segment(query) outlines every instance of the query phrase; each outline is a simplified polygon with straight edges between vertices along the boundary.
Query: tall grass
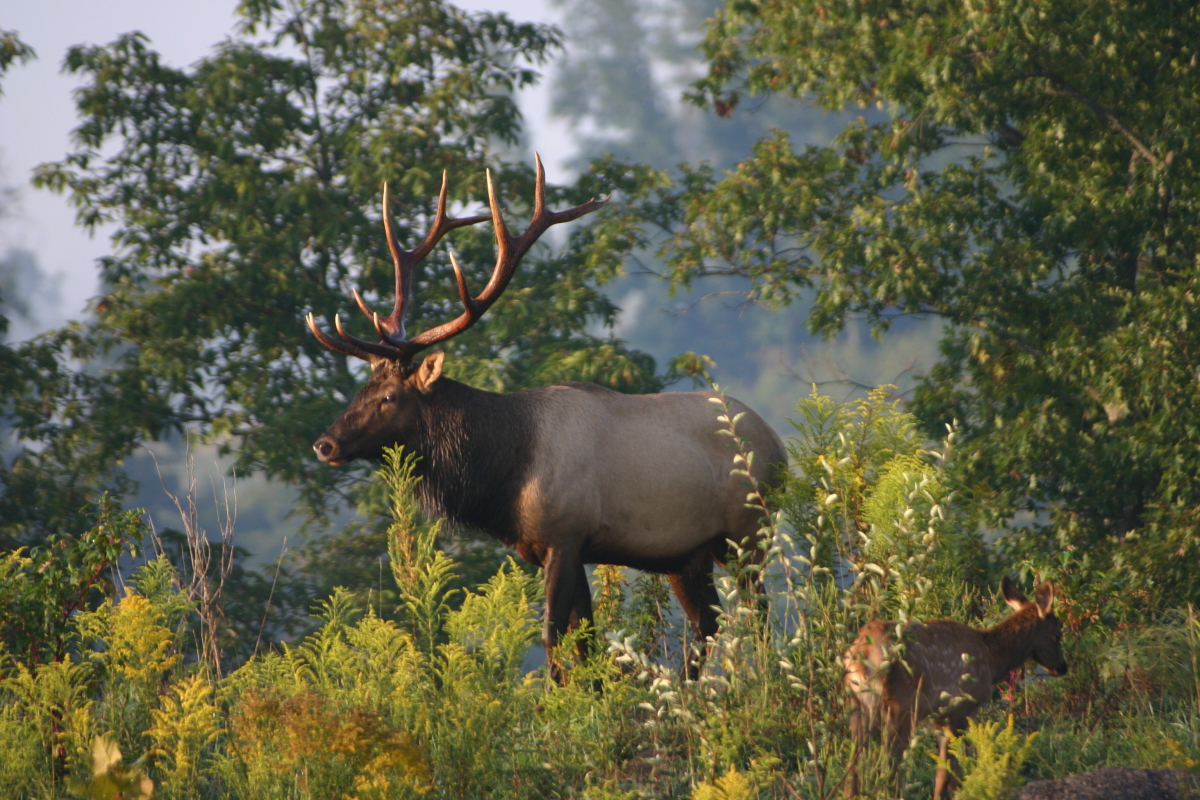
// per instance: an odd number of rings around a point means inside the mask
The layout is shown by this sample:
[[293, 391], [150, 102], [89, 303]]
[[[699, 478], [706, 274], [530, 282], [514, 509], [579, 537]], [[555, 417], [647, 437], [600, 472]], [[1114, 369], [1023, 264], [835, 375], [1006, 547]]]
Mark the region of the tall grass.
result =
[[[137, 569], [123, 592], [68, 618], [72, 645], [40, 664], [5, 653], [0, 695], [0, 791], [15, 798], [114, 797], [205, 798], [573, 798], [818, 799], [841, 797], [852, 755], [841, 658], [860, 625], [873, 616], [904, 620], [945, 616], [983, 625], [1005, 614], [991, 590], [1002, 568], [979, 539], [968, 493], [954, 483], [953, 432], [935, 449], [918, 440], [912, 420], [882, 391], [845, 405], [814, 394], [800, 403], [790, 448], [793, 470], [771, 494], [748, 475], [752, 455], [726, 405], [715, 403], [713, 421], [728, 433], [730, 469], [746, 482], [747, 501], [763, 515], [760, 550], [739, 552], [718, 579], [723, 604], [720, 634], [705, 643], [686, 643], [661, 579], [606, 566], [595, 571], [596, 621], [592, 634], [603, 643], [585, 659], [566, 641], [561, 656], [571, 662], [565, 687], [522, 666], [541, 626], [541, 579], [510, 559], [480, 585], [459, 589], [461, 569], [438, 545], [441, 527], [416, 513], [411, 456], [392, 451], [378, 477], [390, 496], [388, 608], [364, 607], [343, 590], [315, 603], [314, 633], [296, 643], [283, 643], [223, 672], [181, 655], [203, 599], [163, 556]], [[959, 748], [971, 797], [998, 797], [1028, 777], [1052, 777], [1103, 765], [1197, 769], [1200, 760], [1200, 619], [1186, 608], [1146, 623], [1113, 625], [1078, 614], [1066, 644], [1073, 672], [1065, 679], [1029, 678], [1002, 688]], [[935, 768], [933, 738], [923, 731], [894, 766], [873, 741], [859, 757], [862, 797], [928, 797]], [[29, 557], [18, 552], [0, 565], [0, 591], [31, 574]], [[697, 681], [687, 679], [685, 646], [702, 650], [705, 664]], [[1082, 600], [1066, 591], [1064, 609]]]

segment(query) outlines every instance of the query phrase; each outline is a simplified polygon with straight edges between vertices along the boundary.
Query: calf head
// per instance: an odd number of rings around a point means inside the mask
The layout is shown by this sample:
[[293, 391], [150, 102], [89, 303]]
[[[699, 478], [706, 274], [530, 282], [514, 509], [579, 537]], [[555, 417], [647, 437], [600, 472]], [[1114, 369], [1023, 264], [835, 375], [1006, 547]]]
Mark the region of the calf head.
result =
[[1063, 675], [1067, 673], [1068, 665], [1062, 650], [1062, 625], [1052, 610], [1054, 598], [1054, 588], [1052, 582], [1046, 581], [1036, 586], [1034, 599], [1031, 603], [1006, 575], [1002, 581], [1002, 593], [1007, 603], [1016, 611], [1031, 614], [1031, 624], [1028, 632], [1032, 647], [1032, 658], [1054, 675]]

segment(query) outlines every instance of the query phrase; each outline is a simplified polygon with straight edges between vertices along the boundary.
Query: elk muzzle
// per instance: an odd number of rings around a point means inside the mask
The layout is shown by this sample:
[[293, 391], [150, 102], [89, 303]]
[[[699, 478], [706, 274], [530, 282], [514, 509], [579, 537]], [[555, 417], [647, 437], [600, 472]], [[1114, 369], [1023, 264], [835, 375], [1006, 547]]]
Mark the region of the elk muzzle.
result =
[[313, 445], [313, 449], [320, 461], [326, 463], [337, 466], [346, 462], [341, 457], [341, 449], [337, 441], [332, 437], [327, 434], [320, 437]]

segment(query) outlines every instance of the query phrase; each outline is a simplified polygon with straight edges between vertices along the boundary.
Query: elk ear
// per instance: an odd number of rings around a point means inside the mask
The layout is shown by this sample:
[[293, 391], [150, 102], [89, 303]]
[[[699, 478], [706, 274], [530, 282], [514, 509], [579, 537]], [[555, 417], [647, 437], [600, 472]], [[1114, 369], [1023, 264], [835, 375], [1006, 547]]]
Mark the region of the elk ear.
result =
[[1001, 588], [1004, 599], [1015, 611], [1020, 611], [1024, 609], [1029, 601], [1010, 579], [1006, 574], [1002, 579]]
[[1050, 581], [1046, 581], [1035, 588], [1035, 601], [1038, 611], [1039, 617], [1044, 618], [1051, 612], [1054, 598], [1054, 589], [1053, 585]]
[[416, 388], [423, 393], [429, 393], [432, 389], [432, 385], [440, 378], [445, 354], [441, 349], [432, 353], [425, 358], [417, 369], [414, 377]]

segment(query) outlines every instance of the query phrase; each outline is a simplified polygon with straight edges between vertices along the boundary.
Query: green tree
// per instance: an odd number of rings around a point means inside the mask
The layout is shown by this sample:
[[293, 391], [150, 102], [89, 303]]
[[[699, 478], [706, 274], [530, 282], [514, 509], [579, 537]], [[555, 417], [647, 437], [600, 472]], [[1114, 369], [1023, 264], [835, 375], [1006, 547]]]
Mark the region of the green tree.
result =
[[[11, 314], [25, 318], [29, 313], [23, 290], [31, 277], [36, 277], [36, 264], [31, 254], [13, 248], [0, 259], [0, 473], [0, 549], [44, 539], [23, 535], [34, 527], [42, 534], [83, 533], [94, 526], [90, 505], [100, 501], [101, 489], [114, 484], [102, 451], [96, 460], [74, 448], [82, 435], [63, 420], [55, 411], [88, 392], [89, 378], [79, 374], [74, 382], [54, 357], [57, 347], [49, 342], [13, 345], [5, 342]], [[35, 59], [35, 51], [21, 40], [17, 32], [0, 29], [0, 79], [14, 66]], [[30, 449], [18, 446], [15, 453], [8, 452], [15, 428], [19, 433], [39, 440], [48, 447]], [[4, 216], [13, 198], [14, 190], [0, 187], [0, 216]], [[60, 524], [48, 527], [37, 523], [51, 517]], [[95, 437], [81, 434], [94, 443]], [[74, 393], [67, 388], [81, 389]]]
[[[706, 20], [721, 6], [716, 0], [557, 0], [569, 46], [552, 68], [553, 111], [571, 125], [576, 163], [585, 171], [590, 160], [608, 153], [618, 159], [666, 169], [684, 161], [706, 161], [719, 169], [733, 166], [746, 156], [754, 142], [777, 126], [802, 144], [827, 145], [842, 126], [858, 115], [852, 112], [824, 113], [805, 98], [778, 96], [756, 98], [745, 113], [722, 117], [685, 101], [684, 92], [705, 66], [697, 45], [703, 38]], [[733, 395], [747, 402], [778, 427], [784, 426], [797, 393], [806, 393], [812, 382], [833, 383], [846, 392], [894, 382], [905, 395], [912, 389], [914, 367], [931, 365], [936, 357], [937, 326], [929, 321], [910, 320], [885, 342], [874, 341], [856, 324], [836, 341], [824, 342], [797, 324], [798, 314], [772, 314], [747, 293], [750, 283], [742, 276], [721, 277], [673, 294], [660, 278], [665, 266], [653, 252], [640, 249], [625, 260], [625, 275], [604, 288], [623, 310], [616, 329], [627, 342], [667, 363], [683, 350], [706, 354], [717, 363], [712, 373]], [[802, 314], [812, 298], [808, 292], [795, 309]]]
[[21, 40], [18, 32], [0, 29], [0, 76], [1, 78], [14, 63], [25, 63], [36, 57], [35, 50]]
[[[255, 471], [299, 484], [306, 507], [318, 514], [365, 471], [322, 468], [310, 454], [311, 442], [336, 416], [363, 379], [362, 365], [325, 350], [304, 330], [303, 317], [310, 310], [327, 328], [338, 311], [361, 336], [371, 328], [347, 297], [353, 285], [380, 307], [391, 298], [391, 268], [380, 220], [380, 184], [389, 181], [401, 241], [422, 236], [431, 218], [443, 169], [450, 173], [452, 202], [474, 207], [483, 199], [484, 169], [491, 166], [514, 227], [532, 196], [532, 168], [502, 159], [519, 142], [520, 118], [512, 93], [537, 79], [533, 67], [560, 45], [557, 31], [490, 13], [470, 14], [438, 0], [382, 5], [361, 0], [304, 0], [289, 4], [246, 0], [239, 33], [190, 68], [165, 65], [140, 33], [127, 34], [109, 45], [72, 47], [65, 68], [82, 78], [75, 152], [38, 170], [36, 184], [69, 193], [84, 227], [115, 222], [114, 249], [100, 264], [104, 289], [88, 321], [58, 332], [27, 352], [27, 390], [11, 410], [24, 437], [88, 454], [96, 471], [116, 463], [137, 441], [191, 428], [235, 451], [239, 475]], [[589, 331], [611, 322], [615, 309], [596, 288], [597, 276], [570, 247], [556, 255], [544, 249], [530, 256], [504, 297], [483, 322], [449, 344], [448, 372], [482, 388], [509, 390], [551, 379], [592, 379], [629, 392], [658, 388], [652, 359]], [[443, 247], [419, 269], [408, 327], [415, 332], [459, 313], [453, 274]], [[452, 234], [472, 286], [484, 285], [494, 256], [487, 227]], [[67, 371], [72, 358], [88, 362], [87, 374]], [[555, 189], [550, 202], [569, 203], [575, 195]], [[71, 430], [92, 440], [65, 442]]]
[[[8, 330], [9, 319], [4, 312], [14, 310], [19, 314], [24, 313], [25, 309], [19, 298], [15, 296], [15, 282], [10, 274], [15, 270], [9, 263], [13, 253], [8, 253], [0, 264], [0, 343]], [[20, 40], [17, 32], [0, 29], [0, 79], [14, 63], [24, 63], [36, 57], [34, 50]], [[0, 218], [4, 217], [8, 211], [8, 205], [11, 200], [12, 190], [3, 186], [0, 190]], [[7, 359], [0, 350], [0, 364]], [[3, 93], [0, 87], [0, 98]]]
[[670, 167], [684, 160], [707, 160], [721, 166], [734, 164], [770, 127], [782, 127], [807, 141], [823, 144], [835, 133], [839, 115], [824, 116], [809, 105], [786, 98], [767, 99], [736, 120], [707, 114], [684, 100], [682, 94], [704, 63], [696, 46], [702, 40], [706, 21], [721, 5], [715, 0], [554, 0], [561, 11], [569, 46], [555, 63], [552, 75], [552, 110], [573, 128], [577, 163], [585, 169], [588, 160], [604, 153], [658, 167]]
[[[24, 317], [29, 311], [18, 293], [19, 272], [35, 266], [27, 262], [31, 255], [22, 250], [9, 250], [0, 260], [0, 342], [2, 342], [8, 330], [9, 318], [4, 312], [14, 312]], [[14, 63], [24, 63], [36, 57], [34, 50], [19, 39], [17, 32], [0, 29], [0, 79]], [[7, 187], [0, 187], [0, 219], [7, 215], [14, 190]], [[0, 98], [4, 94], [0, 86]], [[0, 356], [0, 362], [5, 357]]]
[[1200, 331], [1196, 309], [1200, 236], [1200, 148], [1191, 126], [1200, 101], [1200, 11], [1191, 3], [1085, 1], [926, 3], [880, 0], [849, 3], [799, 2], [729, 2], [712, 19], [703, 47], [710, 67], [692, 96], [724, 116], [773, 93], [812, 98], [822, 109], [877, 108], [887, 112], [848, 124], [831, 147], [797, 148], [783, 131], [769, 134], [729, 173], [695, 165], [674, 175], [615, 163], [597, 164], [595, 172], [621, 182], [633, 202], [612, 210], [596, 240], [626, 247], [645, 246], [664, 229], [672, 280], [683, 288], [702, 276], [739, 276], [749, 281], [755, 299], [783, 307], [810, 290], [817, 297], [808, 320], [811, 331], [833, 336], [851, 316], [868, 320], [880, 334], [901, 317], [928, 316], [943, 321], [942, 360], [921, 382], [910, 406], [932, 435], [953, 419], [961, 421], [961, 461], [997, 525], [1019, 510], [1050, 513], [1025, 529], [1016, 550], [1045, 557], [1073, 546], [1087, 552], [1092, 567], [1176, 600], [1198, 598], [1200, 467]]

